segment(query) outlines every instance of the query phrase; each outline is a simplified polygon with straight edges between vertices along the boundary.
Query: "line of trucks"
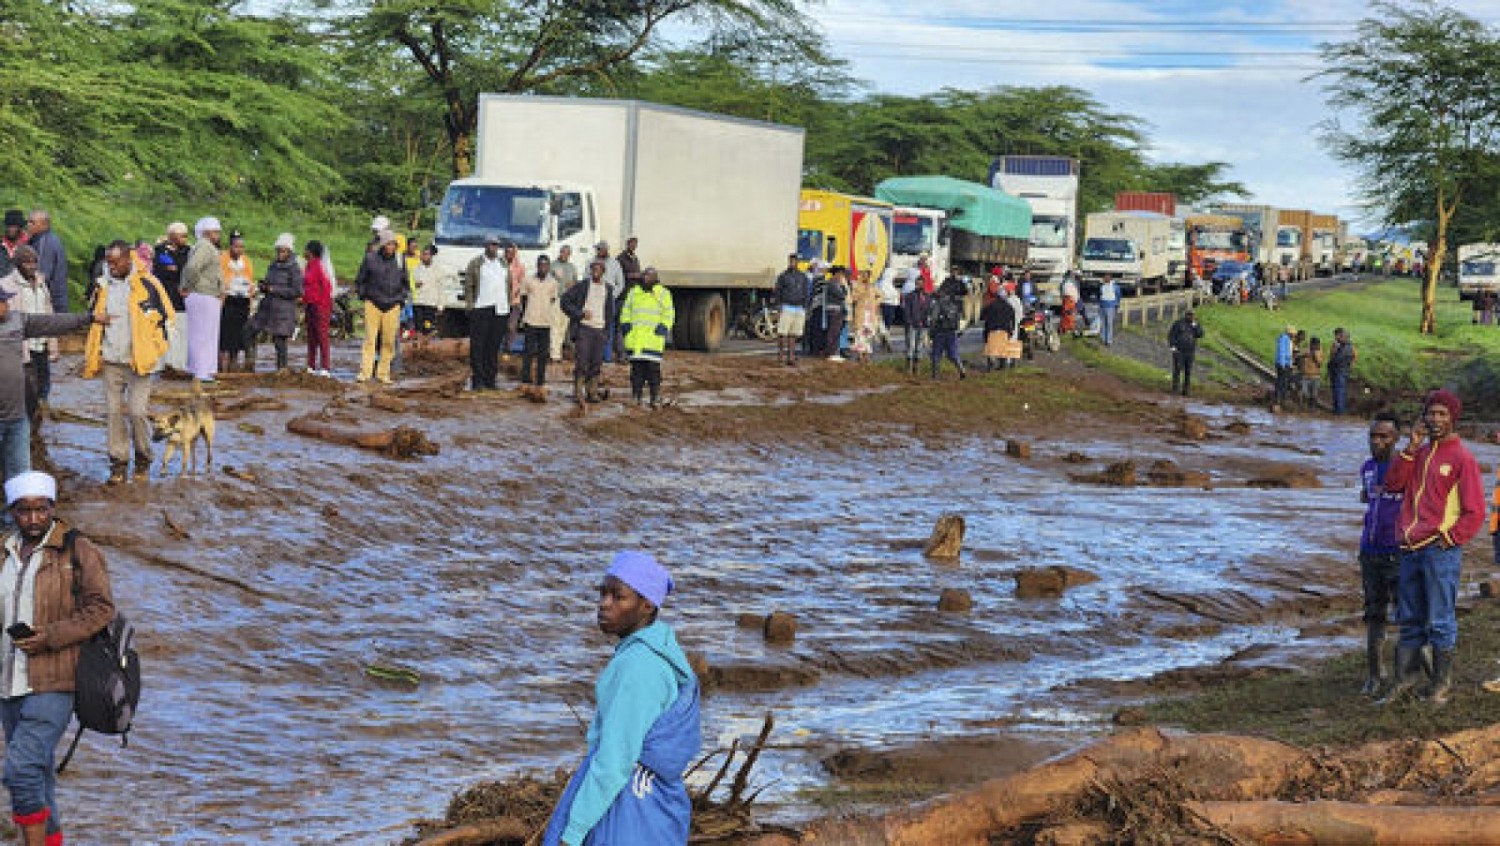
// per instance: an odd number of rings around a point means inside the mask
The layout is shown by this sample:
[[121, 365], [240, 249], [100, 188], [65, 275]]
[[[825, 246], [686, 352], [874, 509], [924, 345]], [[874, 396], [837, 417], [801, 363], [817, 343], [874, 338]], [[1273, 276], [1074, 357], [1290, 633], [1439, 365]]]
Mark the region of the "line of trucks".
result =
[[[1334, 272], [1339, 261], [1340, 225], [1334, 216], [1260, 206], [1225, 206], [1179, 215], [1171, 194], [1129, 192], [1118, 195], [1115, 211], [1087, 215], [1080, 243], [1078, 223], [1079, 162], [1066, 156], [998, 155], [983, 184], [940, 175], [886, 179], [869, 198], [803, 188], [804, 129], [629, 100], [485, 94], [479, 98], [476, 168], [471, 176], [450, 183], [437, 210], [434, 238], [440, 262], [453, 272], [444, 305], [464, 310], [462, 274], [492, 235], [515, 244], [526, 266], [569, 245], [581, 272], [600, 241], [619, 251], [627, 238], [639, 238], [641, 256], [673, 291], [678, 318], [671, 339], [677, 348], [716, 350], [741, 315], [755, 312], [792, 251], [804, 267], [817, 260], [878, 278], [887, 273], [903, 278], [925, 253], [938, 279], [950, 269], [980, 279], [994, 266], [1029, 270], [1044, 294], [1075, 270], [1086, 287], [1114, 277], [1128, 293], [1143, 293], [1184, 284], [1186, 266], [1206, 278], [1222, 260], [1255, 261], [1288, 268], [1294, 280]], [[978, 316], [978, 285], [967, 316]]]

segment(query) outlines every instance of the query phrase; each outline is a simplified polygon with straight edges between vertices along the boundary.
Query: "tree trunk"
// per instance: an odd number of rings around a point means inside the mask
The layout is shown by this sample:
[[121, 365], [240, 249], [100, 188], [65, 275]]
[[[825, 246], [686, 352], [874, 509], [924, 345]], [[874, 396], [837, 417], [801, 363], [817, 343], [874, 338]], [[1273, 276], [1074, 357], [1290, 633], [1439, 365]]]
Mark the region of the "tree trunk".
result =
[[1486, 807], [1375, 807], [1359, 804], [1329, 801], [1298, 803], [1267, 801], [1229, 802], [1211, 801], [1187, 804], [1188, 809], [1241, 842], [1305, 846], [1324, 844], [1362, 843], [1374, 846], [1419, 846], [1437, 843], [1459, 846], [1496, 843], [1500, 811]]

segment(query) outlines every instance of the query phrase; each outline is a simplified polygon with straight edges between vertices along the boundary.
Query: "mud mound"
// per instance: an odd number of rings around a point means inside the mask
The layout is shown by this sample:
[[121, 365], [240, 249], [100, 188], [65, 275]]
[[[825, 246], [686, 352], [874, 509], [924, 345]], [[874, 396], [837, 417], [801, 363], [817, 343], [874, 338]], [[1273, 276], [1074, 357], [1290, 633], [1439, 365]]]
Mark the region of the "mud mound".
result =
[[1015, 573], [1016, 597], [1024, 599], [1033, 598], [1050, 598], [1060, 596], [1069, 588], [1097, 581], [1098, 577], [1091, 572], [1064, 566], [1051, 566], [1040, 568], [1025, 568]]
[[1161, 459], [1152, 463], [1147, 472], [1147, 478], [1152, 486], [1161, 487], [1191, 487], [1208, 489], [1211, 485], [1209, 474], [1201, 471], [1184, 470], [1171, 460]]
[[328, 393], [336, 393], [342, 391], [345, 386], [335, 379], [314, 375], [306, 371], [278, 370], [278, 371], [218, 374], [220, 379], [241, 387], [263, 387], [281, 389], [298, 389]]
[[527, 774], [507, 781], [484, 783], [460, 792], [451, 801], [444, 818], [445, 823], [451, 827], [504, 817], [516, 820], [529, 829], [539, 829], [545, 826], [551, 813], [567, 784], [568, 772], [559, 769], [549, 779]]
[[1069, 478], [1076, 482], [1121, 487], [1134, 487], [1137, 483], [1137, 470], [1133, 462], [1125, 461], [1111, 464], [1100, 472], [1088, 474], [1069, 474]]
[[440, 447], [428, 440], [425, 434], [419, 430], [406, 426], [401, 426], [392, 431], [389, 444], [381, 450], [388, 457], [405, 459], [423, 456], [439, 455]]
[[1310, 488], [1321, 488], [1321, 481], [1314, 471], [1298, 465], [1267, 462], [1258, 473], [1246, 481], [1245, 485], [1249, 487], [1267, 489]]

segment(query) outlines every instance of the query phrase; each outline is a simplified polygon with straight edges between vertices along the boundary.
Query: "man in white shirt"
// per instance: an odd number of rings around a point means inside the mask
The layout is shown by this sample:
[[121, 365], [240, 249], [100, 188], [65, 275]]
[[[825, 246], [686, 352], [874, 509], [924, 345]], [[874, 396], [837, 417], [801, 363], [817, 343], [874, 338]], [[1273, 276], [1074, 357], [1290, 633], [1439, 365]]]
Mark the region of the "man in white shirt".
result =
[[470, 261], [464, 275], [465, 301], [469, 306], [471, 391], [497, 390], [498, 357], [508, 331], [511, 296], [509, 264], [500, 252], [500, 239], [491, 235], [486, 241], [485, 251]]
[[[559, 294], [567, 292], [578, 280], [578, 271], [571, 261], [572, 249], [570, 245], [564, 245], [559, 248], [557, 260], [552, 263], [552, 272], [558, 283]], [[567, 338], [570, 318], [559, 308], [553, 310], [554, 318], [550, 340], [550, 361], [561, 362], [564, 343]]]

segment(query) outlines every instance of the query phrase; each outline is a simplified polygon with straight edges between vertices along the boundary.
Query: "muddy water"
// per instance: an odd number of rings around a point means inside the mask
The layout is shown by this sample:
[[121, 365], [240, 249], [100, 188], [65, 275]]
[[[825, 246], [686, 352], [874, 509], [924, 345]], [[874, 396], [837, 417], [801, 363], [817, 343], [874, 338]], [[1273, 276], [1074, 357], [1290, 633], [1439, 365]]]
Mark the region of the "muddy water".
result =
[[[781, 748], [757, 768], [773, 804], [824, 778], [815, 760], [829, 749], [964, 734], [993, 723], [1052, 737], [1101, 731], [1108, 705], [1086, 690], [1087, 681], [1143, 678], [1164, 669], [1214, 663], [1251, 644], [1291, 644], [1298, 630], [1281, 611], [1323, 596], [1346, 615], [1356, 609], [1348, 550], [1357, 537], [1359, 507], [1347, 481], [1363, 456], [1360, 428], [1299, 419], [1293, 430], [1250, 415], [1254, 433], [1197, 444], [1165, 442], [1161, 433], [1123, 430], [1035, 437], [1032, 462], [1005, 459], [998, 441], [974, 439], [939, 450], [897, 435], [886, 451], [856, 455], [718, 444], [613, 444], [582, 435], [550, 405], [544, 412], [503, 400], [425, 402], [416, 412], [444, 453], [417, 463], [394, 462], [282, 433], [288, 412], [251, 414], [263, 437], [221, 421], [218, 462], [252, 470], [258, 479], [171, 480], [111, 493], [82, 488], [64, 510], [106, 546], [120, 606], [135, 612], [145, 634], [146, 695], [129, 749], [90, 737], [62, 785], [64, 809], [79, 843], [392, 843], [415, 817], [440, 815], [451, 793], [473, 781], [573, 763], [580, 753], [593, 681], [611, 646], [593, 627], [593, 588], [611, 552], [626, 546], [653, 549], [669, 563], [680, 587], [666, 611], [689, 649], [704, 652], [722, 682], [705, 700], [706, 737], [715, 744], [755, 731], [765, 710], [777, 712]], [[1144, 465], [1158, 456], [1215, 472], [1215, 490], [1110, 489], [1070, 483], [1066, 475], [1129, 456]], [[1078, 566], [1100, 577], [1056, 600], [1016, 600], [1011, 575], [1018, 566]], [[960, 566], [924, 562], [917, 549], [938, 514], [961, 509], [969, 519], [968, 543]], [[102, 430], [72, 423], [53, 430], [54, 452], [64, 465], [102, 479]], [[1310, 467], [1326, 478], [1322, 489], [1263, 491], [1236, 486], [1266, 457]], [[739, 612], [794, 611], [802, 628], [795, 646], [776, 650], [734, 623]], [[63, 383], [55, 404], [102, 417], [95, 387]], [[967, 587], [976, 602], [971, 615], [937, 615], [935, 602], [942, 587]], [[371, 664], [413, 668], [423, 679], [415, 688], [375, 681], [362, 671]], [[117, 794], [127, 783], [139, 801], [83, 803], [83, 796]], [[193, 536], [175, 541], [162, 530], [164, 512]], [[1055, 460], [1071, 450], [1091, 459], [1076, 468]], [[397, 416], [365, 410], [370, 424], [395, 425]]]

